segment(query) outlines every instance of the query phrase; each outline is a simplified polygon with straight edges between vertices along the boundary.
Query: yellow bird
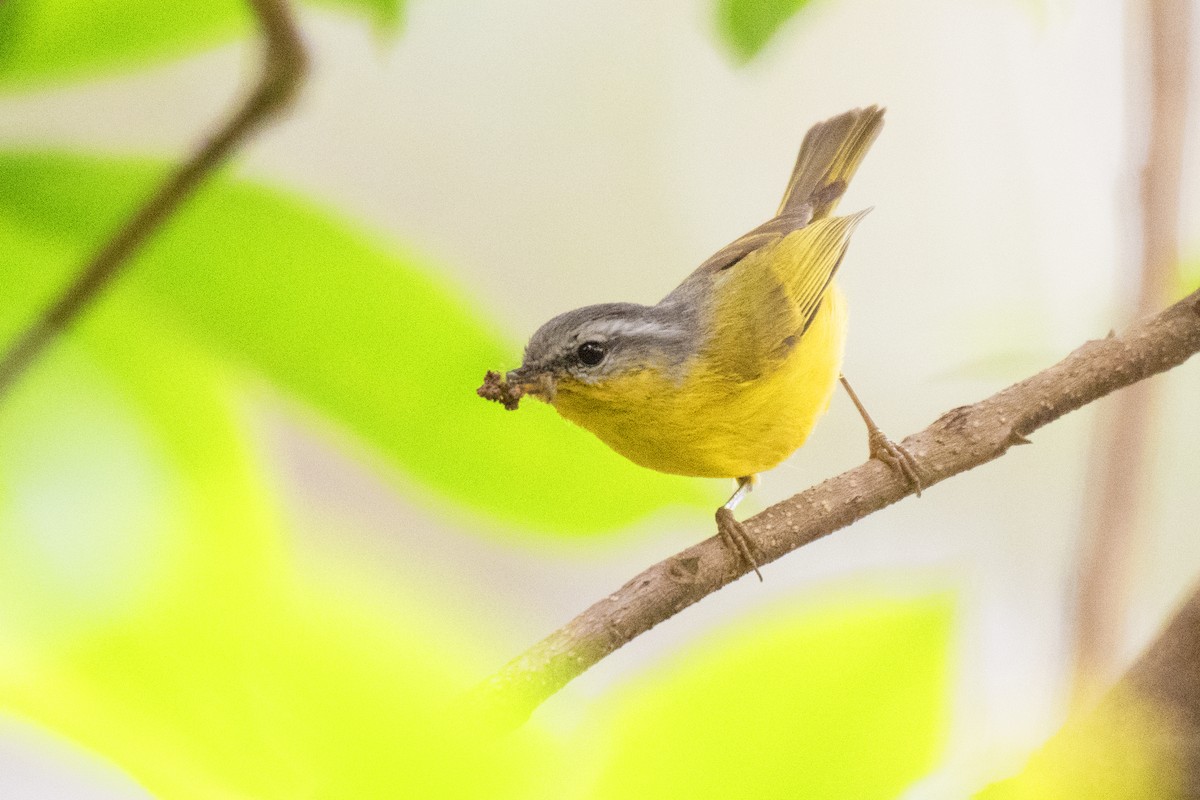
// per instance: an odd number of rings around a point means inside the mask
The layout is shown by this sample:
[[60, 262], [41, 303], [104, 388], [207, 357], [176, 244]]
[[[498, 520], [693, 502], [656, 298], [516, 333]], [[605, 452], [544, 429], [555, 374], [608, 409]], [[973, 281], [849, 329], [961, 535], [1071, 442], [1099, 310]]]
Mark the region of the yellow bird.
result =
[[[525, 350], [522, 366], [503, 378], [491, 372], [478, 393], [514, 409], [522, 394], [533, 394], [637, 464], [666, 473], [737, 479], [737, 491], [715, 514], [719, 531], [758, 573], [746, 533], [731, 512], [752, 487], [755, 474], [774, 468], [802, 445], [828, 404], [840, 376], [846, 325], [845, 301], [834, 280], [854, 230], [867, 211], [841, 217], [830, 216], [883, 123], [883, 108], [855, 109], [813, 126], [805, 137], [777, 215], [714, 254], [657, 304], [607, 303], [573, 310], [553, 318], [534, 333]], [[915, 461], [880, 433], [846, 381], [841, 379], [867, 425], [872, 456], [881, 458], [920, 490]]]

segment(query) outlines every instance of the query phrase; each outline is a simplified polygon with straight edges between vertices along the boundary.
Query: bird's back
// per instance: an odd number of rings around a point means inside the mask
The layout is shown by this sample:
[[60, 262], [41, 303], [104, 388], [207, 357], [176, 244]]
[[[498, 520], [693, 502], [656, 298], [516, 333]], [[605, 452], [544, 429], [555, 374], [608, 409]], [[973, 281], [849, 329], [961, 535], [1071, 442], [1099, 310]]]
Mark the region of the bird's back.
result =
[[844, 302], [832, 282], [854, 228], [865, 212], [845, 217], [830, 216], [882, 124], [883, 109], [872, 107], [849, 112], [814, 126], [806, 135], [777, 216], [720, 250], [704, 263], [655, 308], [696, 327], [696, 351], [683, 367], [670, 373], [645, 369], [615, 379], [559, 406], [560, 412], [592, 431], [621, 454], [641, 465], [665, 472], [708, 477], [742, 477], [772, 468], [801, 446], [830, 399], [840, 371], [845, 325]]

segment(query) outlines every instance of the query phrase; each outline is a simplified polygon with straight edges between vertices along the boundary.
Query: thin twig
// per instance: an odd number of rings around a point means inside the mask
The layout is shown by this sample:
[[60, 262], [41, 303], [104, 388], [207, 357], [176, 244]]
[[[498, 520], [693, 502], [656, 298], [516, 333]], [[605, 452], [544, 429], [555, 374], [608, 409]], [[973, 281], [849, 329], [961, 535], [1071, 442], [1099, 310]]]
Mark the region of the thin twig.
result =
[[[1124, 335], [1090, 341], [1055, 365], [976, 404], [952, 409], [924, 430], [905, 439], [903, 443], [919, 462], [925, 488], [1002, 456], [1011, 446], [1028, 443], [1027, 435], [1066, 414], [1112, 392], [1179, 365], [1200, 350], [1200, 294], [1199, 290], [1166, 310], [1131, 327]], [[469, 699], [498, 727], [512, 727], [522, 723], [538, 705], [598, 661], [649, 629], [746, 573], [745, 563], [715, 536], [647, 569], [501, 669], [475, 690]], [[767, 509], [744, 523], [763, 565], [914, 493], [910, 485], [874, 459]]]
[[[1075, 649], [1075, 702], [1085, 704], [1106, 684], [1123, 623], [1126, 583], [1150, 477], [1150, 445], [1153, 432], [1154, 393], [1148, 384], [1124, 392], [1099, 420], [1089, 471], [1085, 524], [1082, 532]], [[1167, 301], [1178, 263], [1177, 247], [1181, 182], [1187, 109], [1190, 16], [1189, 0], [1151, 0], [1142, 4], [1147, 8], [1150, 69], [1149, 139], [1141, 176], [1141, 262], [1135, 316], [1148, 315]], [[1145, 119], [1139, 106], [1134, 125], [1141, 128]]]
[[249, 0], [260, 25], [265, 46], [261, 71], [254, 89], [221, 126], [161, 184], [155, 192], [97, 251], [65, 289], [15, 340], [0, 359], [0, 402], [6, 397], [23, 374], [42, 356], [60, 335], [66, 332], [131, 263], [134, 255], [220, 165], [241, 147], [263, 124], [286, 109], [295, 97], [307, 71], [307, 58], [286, 0]]

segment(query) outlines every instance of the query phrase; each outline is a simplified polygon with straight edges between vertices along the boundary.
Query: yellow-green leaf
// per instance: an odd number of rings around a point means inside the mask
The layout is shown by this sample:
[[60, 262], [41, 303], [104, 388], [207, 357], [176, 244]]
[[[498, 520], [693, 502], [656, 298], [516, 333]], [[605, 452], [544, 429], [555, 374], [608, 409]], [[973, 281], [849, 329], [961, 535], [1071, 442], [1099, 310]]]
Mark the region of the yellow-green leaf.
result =
[[784, 24], [809, 4], [810, 0], [717, 0], [717, 25], [720, 33], [737, 58], [742, 61], [748, 61], [756, 56]]
[[483, 660], [461, 626], [435, 640], [429, 632], [453, 619], [436, 599], [404, 597], [375, 588], [338, 559], [301, 560], [281, 526], [241, 422], [236, 381], [220, 363], [173, 334], [153, 313], [117, 298], [92, 317], [9, 397], [0, 415], [0, 652], [0, 707], [45, 726], [106, 757], [163, 800], [224, 797], [288, 800], [299, 797], [525, 797], [538, 793], [531, 758], [541, 752], [533, 731], [501, 744], [480, 741], [465, 722], [446, 712]]
[[[1188, 789], [1189, 756], [1195, 752], [1190, 730], [1180, 722], [1186, 706], [1158, 687], [1141, 694], [1138, 681], [1123, 680], [1094, 707], [1077, 709], [1060, 731], [1034, 753], [1019, 775], [992, 784], [976, 796], [976, 800], [1057, 800], [1061, 798], [1103, 798], [1107, 800], [1182, 800], [1196, 795]], [[1180, 660], [1179, 669], [1195, 668]]]
[[710, 635], [613, 696], [609, 730], [611, 748], [593, 797], [777, 798], [891, 800], [930, 770], [944, 745], [948, 718], [948, 644], [953, 606], [945, 597], [914, 600], [842, 599], [797, 609], [788, 607], [738, 620], [737, 629]]
[[[223, 178], [212, 181], [148, 247], [114, 293], [133, 292], [180, 333], [231, 362], [251, 367], [370, 443], [424, 487], [494, 518], [550, 531], [579, 533], [612, 529], [672, 503], [694, 501], [702, 495], [699, 484], [637, 468], [538, 403], [526, 403], [514, 414], [474, 395], [485, 371], [516, 363], [520, 350], [494, 333], [485, 316], [427, 262], [386, 246], [304, 201], [246, 182]], [[48, 239], [80, 262], [162, 175], [162, 165], [61, 155], [0, 154], [0, 217], [28, 238]], [[0, 238], [0, 280], [22, 285], [21, 296], [48, 296], [69, 268], [61, 264], [55, 269]], [[35, 308], [30, 300], [0, 319], [0, 333], [12, 332]]]
[[[40, 83], [137, 68], [151, 62], [171, 59], [230, 39], [251, 30], [252, 17], [248, 0], [16, 0], [0, 1], [0, 90], [29, 87]], [[368, 16], [381, 30], [395, 30], [399, 21], [403, 0], [311, 0], [314, 4], [342, 8]]]

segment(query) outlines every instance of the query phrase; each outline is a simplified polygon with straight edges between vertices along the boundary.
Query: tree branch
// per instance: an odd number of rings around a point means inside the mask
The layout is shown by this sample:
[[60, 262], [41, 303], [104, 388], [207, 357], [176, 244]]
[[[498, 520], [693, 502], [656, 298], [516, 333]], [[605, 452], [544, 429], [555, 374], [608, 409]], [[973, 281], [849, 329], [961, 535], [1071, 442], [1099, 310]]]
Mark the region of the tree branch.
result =
[[265, 47], [261, 71], [254, 89], [229, 117], [96, 252], [62, 293], [18, 336], [0, 359], [0, 402], [5, 398], [19, 379], [121, 274], [141, 247], [198, 188], [201, 184], [263, 125], [291, 105], [307, 71], [307, 58], [286, 0], [249, 0], [261, 28]]
[[977, 800], [1016, 800], [1034, 797], [1157, 798], [1200, 798], [1200, 641], [1200, 588], [1191, 594], [1153, 643], [1093, 708], [1078, 705], [1061, 729], [1033, 755], [1021, 774], [991, 785], [977, 796]]
[[[1055, 365], [976, 404], [952, 409], [924, 430], [905, 439], [903, 444], [918, 459], [925, 488], [997, 458], [1037, 429], [1105, 395], [1180, 364], [1200, 350], [1200, 294], [1200, 289], [1164, 311], [1135, 324], [1122, 336], [1090, 341]], [[637, 636], [748, 572], [746, 566], [716, 535], [649, 568], [512, 661], [474, 690], [469, 701], [483, 711], [489, 724], [508, 728], [521, 724], [536, 707], [578, 675]], [[906, 497], [913, 490], [882, 463], [872, 460], [766, 509], [744, 523], [763, 565]]]
[[[1148, 384], [1122, 393], [1118, 401], [1098, 420], [1097, 435], [1089, 463], [1077, 606], [1074, 700], [1084, 704], [1111, 680], [1110, 668], [1122, 628], [1129, 570], [1138, 542], [1139, 529], [1145, 517], [1145, 491], [1151, 480], [1151, 443], [1153, 438], [1154, 396]], [[1177, 272], [1180, 196], [1186, 128], [1191, 17], [1188, 0], [1151, 0], [1141, 4], [1147, 13], [1150, 65], [1150, 100], [1148, 114], [1134, 102], [1133, 128], [1149, 128], [1149, 140], [1141, 173], [1141, 262], [1136, 301], [1136, 315], [1150, 314], [1169, 298], [1172, 281]]]

